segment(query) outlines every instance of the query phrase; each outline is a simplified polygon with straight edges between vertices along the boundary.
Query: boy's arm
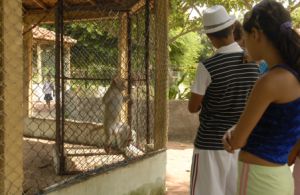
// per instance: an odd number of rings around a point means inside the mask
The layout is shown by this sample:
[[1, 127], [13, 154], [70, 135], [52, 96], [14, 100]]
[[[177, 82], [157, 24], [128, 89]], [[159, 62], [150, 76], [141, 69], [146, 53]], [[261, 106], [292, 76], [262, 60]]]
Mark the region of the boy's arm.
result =
[[195, 113], [200, 111], [202, 104], [203, 98], [204, 96], [193, 93], [191, 93], [191, 96], [188, 103], [188, 109], [191, 113]]
[[208, 86], [210, 85], [211, 81], [211, 77], [209, 73], [202, 63], [201, 62], [197, 68], [196, 75], [196, 77], [194, 83], [191, 87], [191, 94], [188, 105], [188, 109], [191, 113], [195, 113], [200, 111], [205, 92]]

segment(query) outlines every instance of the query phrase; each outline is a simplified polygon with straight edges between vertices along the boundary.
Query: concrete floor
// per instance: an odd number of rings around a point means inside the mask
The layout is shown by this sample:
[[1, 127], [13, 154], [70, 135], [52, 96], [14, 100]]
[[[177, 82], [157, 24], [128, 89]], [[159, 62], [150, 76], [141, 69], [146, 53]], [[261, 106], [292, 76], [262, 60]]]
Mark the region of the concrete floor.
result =
[[192, 155], [193, 149], [193, 145], [190, 143], [185, 143], [173, 141], [169, 141], [168, 143], [167, 158], [167, 176], [166, 181], [167, 195], [188, 195], [189, 193], [189, 188], [190, 174]]

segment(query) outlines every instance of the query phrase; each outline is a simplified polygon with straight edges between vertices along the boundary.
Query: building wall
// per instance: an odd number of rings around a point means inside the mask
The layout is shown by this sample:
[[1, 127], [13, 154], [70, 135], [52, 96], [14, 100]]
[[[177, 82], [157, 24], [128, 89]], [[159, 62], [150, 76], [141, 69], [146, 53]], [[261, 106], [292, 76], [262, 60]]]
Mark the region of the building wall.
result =
[[75, 195], [163, 195], [165, 191], [166, 165], [166, 152], [165, 151], [155, 155], [120, 168], [98, 175], [93, 176], [78, 183], [73, 184], [56, 190], [51, 192], [45, 194], [52, 195], [66, 195], [70, 194]]
[[188, 101], [186, 100], [171, 100], [173, 101], [169, 101], [169, 128], [168, 135], [170, 140], [174, 139], [178, 140], [193, 140], [196, 134], [197, 130], [199, 126], [199, 117], [198, 113], [191, 114], [188, 110]]

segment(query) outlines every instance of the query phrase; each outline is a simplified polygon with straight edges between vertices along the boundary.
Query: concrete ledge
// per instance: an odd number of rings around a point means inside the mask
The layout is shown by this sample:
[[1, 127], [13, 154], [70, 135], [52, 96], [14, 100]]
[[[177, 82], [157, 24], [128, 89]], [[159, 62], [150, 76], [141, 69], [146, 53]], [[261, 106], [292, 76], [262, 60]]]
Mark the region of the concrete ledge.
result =
[[64, 195], [68, 194], [77, 195], [141, 195], [161, 195], [165, 194], [166, 163], [166, 151], [162, 151], [153, 155], [124, 166], [98, 175], [96, 174], [93, 175], [76, 183], [69, 184], [64, 186], [44, 193], [44, 194], [55, 195]]
[[[65, 125], [65, 134], [64, 141], [70, 143], [88, 145], [103, 145], [104, 141], [104, 131], [102, 123], [91, 123], [73, 120], [66, 120]], [[25, 120], [24, 136], [31, 137], [46, 139], [51, 140], [55, 140], [56, 130], [56, 121], [53, 119], [48, 119], [36, 118], [32, 117]]]

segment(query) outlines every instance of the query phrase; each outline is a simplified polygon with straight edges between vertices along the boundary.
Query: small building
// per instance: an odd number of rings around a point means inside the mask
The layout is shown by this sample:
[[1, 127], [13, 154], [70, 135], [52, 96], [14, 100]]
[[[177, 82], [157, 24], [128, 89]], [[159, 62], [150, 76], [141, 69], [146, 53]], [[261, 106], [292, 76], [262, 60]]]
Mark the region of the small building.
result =
[[[36, 82], [40, 84], [43, 80], [43, 75], [45, 75], [49, 72], [42, 72], [43, 69], [42, 66], [43, 61], [47, 66], [52, 66], [54, 71], [55, 61], [54, 57], [55, 47], [55, 42], [56, 38], [55, 36], [55, 32], [42, 27], [37, 26], [32, 29], [33, 41], [33, 52], [37, 52], [31, 56], [36, 56], [36, 59], [33, 60], [33, 65], [35, 65], [35, 73], [33, 73], [36, 77]], [[76, 44], [77, 40], [74, 39], [68, 36], [64, 36], [64, 44], [65, 58], [64, 62], [66, 63], [66, 67], [70, 70], [71, 55], [71, 47]], [[44, 56], [49, 59], [43, 60], [42, 57], [42, 52], [44, 51], [50, 53], [48, 56]], [[54, 72], [52, 72], [52, 76], [54, 77]], [[48, 70], [50, 69], [49, 67]]]
[[[32, 50], [29, 50], [29, 52], [34, 52], [31, 54], [32, 58], [32, 78], [30, 84], [30, 88], [32, 92], [30, 95], [30, 102], [43, 101], [44, 94], [42, 90], [43, 86], [43, 82], [46, 75], [49, 75], [54, 81], [55, 71], [55, 32], [39, 26], [35, 26], [32, 30], [33, 39], [32, 37], [33, 44], [32, 42]], [[68, 75], [71, 68], [71, 49], [78, 41], [68, 36], [64, 36], [64, 60], [65, 66], [68, 72]], [[28, 111], [32, 114], [32, 110]]]

